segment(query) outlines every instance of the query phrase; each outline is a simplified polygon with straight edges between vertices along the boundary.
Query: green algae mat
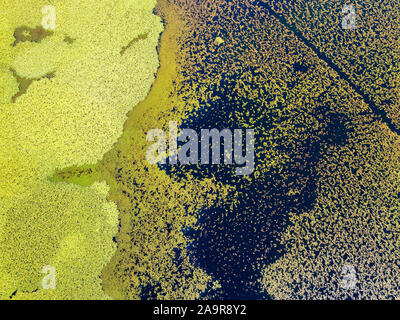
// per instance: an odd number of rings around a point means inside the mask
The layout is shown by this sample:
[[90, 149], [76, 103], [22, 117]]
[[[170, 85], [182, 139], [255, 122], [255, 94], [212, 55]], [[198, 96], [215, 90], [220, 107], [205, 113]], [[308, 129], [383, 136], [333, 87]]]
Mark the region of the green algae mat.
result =
[[400, 2], [395, 0], [327, 1], [231, 0], [1, 0], [0, 9], [0, 300], [141, 300], [400, 299]]

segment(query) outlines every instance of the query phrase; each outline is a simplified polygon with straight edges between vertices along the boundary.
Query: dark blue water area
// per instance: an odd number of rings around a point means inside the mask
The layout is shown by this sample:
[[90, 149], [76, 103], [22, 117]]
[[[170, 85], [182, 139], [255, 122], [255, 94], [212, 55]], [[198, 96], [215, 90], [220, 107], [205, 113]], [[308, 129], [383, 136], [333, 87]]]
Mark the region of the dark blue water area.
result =
[[[341, 144], [347, 140], [347, 129], [344, 123], [348, 120], [345, 115], [332, 113], [324, 107], [316, 111], [315, 117], [324, 116], [325, 126], [324, 130], [303, 140], [293, 139], [292, 147], [282, 143], [282, 151], [291, 155], [291, 161], [284, 166], [265, 170], [263, 165], [267, 154], [264, 149], [264, 143], [268, 136], [268, 129], [274, 126], [267, 111], [260, 108], [251, 110], [252, 119], [257, 118], [257, 122], [251, 121], [255, 132], [255, 171], [258, 175], [253, 174], [247, 178], [235, 175], [235, 165], [168, 165], [162, 166], [174, 179], [185, 181], [189, 174], [199, 180], [214, 177], [216, 181], [234, 187], [234, 191], [223, 201], [218, 201], [209, 208], [204, 208], [196, 214], [198, 218], [197, 229], [184, 229], [185, 235], [192, 241], [188, 249], [194, 265], [203, 269], [221, 284], [221, 289], [206, 291], [203, 297], [217, 299], [269, 299], [268, 294], [260, 287], [261, 271], [284, 254], [284, 248], [281, 244], [281, 236], [288, 224], [288, 213], [301, 212], [312, 209], [316, 196], [316, 188], [319, 177], [315, 169], [324, 148], [332, 144]], [[237, 99], [228, 94], [234, 84], [234, 78], [222, 83], [217, 92], [220, 99], [207, 106], [203, 106], [182, 122], [181, 128], [190, 128], [200, 133], [201, 129], [246, 129], [248, 122], [243, 121], [243, 107], [251, 102], [243, 98]], [[294, 194], [289, 191], [294, 189], [300, 191]]]
[[[276, 261], [286, 252], [281, 243], [281, 237], [289, 222], [289, 213], [295, 214], [312, 209], [316, 198], [316, 188], [319, 177], [316, 167], [326, 147], [332, 144], [346, 143], [348, 130], [346, 115], [337, 113], [321, 101], [321, 107], [309, 111], [309, 116], [321, 120], [320, 131], [311, 133], [307, 136], [271, 136], [271, 128], [283, 121], [277, 115], [284, 114], [285, 105], [279, 103], [273, 110], [268, 107], [268, 102], [275, 99], [274, 93], [262, 92], [264, 107], [260, 107], [260, 99], [254, 100], [250, 97], [234, 94], [242, 72], [249, 72], [260, 80], [260, 74], [257, 66], [245, 66], [237, 73], [233, 70], [222, 70], [218, 66], [223, 65], [220, 61], [229, 57], [223, 52], [214, 52], [207, 57], [205, 62], [215, 65], [220, 80], [218, 85], [211, 85], [205, 95], [210, 100], [200, 102], [200, 108], [189, 115], [180, 125], [180, 129], [189, 128], [194, 130], [200, 135], [201, 129], [243, 129], [255, 129], [255, 172], [246, 178], [235, 174], [236, 165], [160, 165], [172, 178], [183, 182], [191, 177], [200, 180], [211, 178], [224, 185], [232, 185], [234, 190], [224, 199], [220, 199], [215, 204], [196, 213], [198, 220], [196, 229], [184, 229], [184, 233], [191, 241], [188, 249], [191, 260], [195, 266], [201, 268], [221, 284], [221, 289], [205, 291], [203, 298], [212, 299], [256, 300], [272, 298], [262, 289], [260, 283], [263, 269]], [[264, 148], [272, 138], [277, 150], [289, 156], [288, 163], [267, 168], [269, 150]], [[246, 83], [253, 93], [261, 92], [263, 84], [256, 81]], [[293, 65], [294, 72], [307, 72], [308, 65]], [[303, 126], [298, 132], [305, 132], [307, 124], [298, 124]], [[222, 157], [223, 143], [220, 150]]]
[[[203, 297], [218, 299], [268, 299], [269, 297], [262, 289], [259, 282], [262, 269], [282, 256], [284, 250], [280, 243], [280, 236], [287, 226], [288, 212], [310, 208], [315, 200], [315, 186], [314, 165], [319, 157], [320, 143], [311, 139], [303, 142], [298, 153], [302, 153], [302, 163], [294, 162], [288, 165], [283, 172], [277, 169], [266, 172], [262, 171], [265, 153], [256, 151], [255, 159], [256, 163], [255, 171], [260, 173], [257, 179], [253, 173], [248, 180], [235, 175], [235, 165], [166, 165], [162, 167], [175, 179], [184, 181], [188, 173], [200, 180], [213, 177], [219, 182], [233, 186], [236, 192], [229, 195], [225, 201], [219, 201], [209, 208], [203, 208], [198, 214], [198, 230], [187, 229], [183, 232], [192, 241], [188, 249], [194, 265], [203, 269], [222, 285], [220, 289], [207, 291]], [[246, 104], [243, 99], [233, 100], [224, 95], [234, 83], [229, 84], [224, 90], [220, 88], [218, 94], [222, 98], [210, 106], [204, 106], [182, 123], [181, 128], [190, 128], [198, 132], [202, 129], [239, 129], [239, 119], [235, 118], [236, 112]], [[271, 127], [268, 116], [260, 113], [255, 135], [255, 150], [261, 150], [265, 137], [262, 129]], [[293, 188], [297, 187], [303, 191], [296, 195], [288, 195], [289, 187]]]

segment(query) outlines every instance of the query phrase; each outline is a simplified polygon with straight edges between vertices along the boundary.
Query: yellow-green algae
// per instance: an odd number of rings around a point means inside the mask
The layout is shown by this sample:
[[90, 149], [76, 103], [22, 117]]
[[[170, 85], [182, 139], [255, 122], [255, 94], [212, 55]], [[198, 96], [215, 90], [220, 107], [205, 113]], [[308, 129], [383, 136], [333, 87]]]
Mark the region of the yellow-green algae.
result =
[[[299, 215], [290, 213], [290, 224], [281, 241], [285, 244], [287, 252], [284, 256], [264, 270], [262, 284], [275, 299], [399, 299], [398, 287], [400, 270], [398, 258], [400, 253], [400, 226], [399, 222], [400, 168], [399, 158], [400, 150], [399, 138], [388, 130], [386, 126], [363, 115], [353, 122], [356, 128], [347, 145], [331, 149], [324, 160], [318, 165], [321, 178], [318, 184], [319, 195], [314, 208]], [[345, 265], [352, 265], [357, 273], [357, 286], [355, 290], [345, 290], [341, 288], [342, 270]]]
[[[349, 178], [348, 171], [362, 170], [362, 166], [370, 161], [377, 164], [372, 173], [379, 176], [369, 182], [385, 184], [385, 176], [379, 175], [380, 165], [373, 156], [393, 139], [359, 94], [294, 34], [254, 1], [230, 1], [183, 1], [160, 1], [158, 13], [164, 12], [167, 25], [160, 47], [161, 70], [149, 96], [131, 112], [121, 139], [102, 161], [88, 170], [84, 167], [63, 171], [58, 177], [83, 185], [98, 176], [106, 179], [111, 188], [110, 199], [116, 201], [121, 213], [121, 228], [117, 237], [118, 251], [102, 274], [106, 291], [116, 298], [195, 298], [214, 284], [209, 274], [191, 264], [186, 249], [189, 242], [183, 235], [182, 228], [196, 226], [196, 218], [189, 214], [218, 200], [226, 201], [227, 195], [232, 206], [210, 223], [210, 228], [199, 230], [210, 237], [210, 247], [215, 248], [218, 267], [227, 273], [225, 283], [237, 279], [247, 268], [253, 272], [249, 277], [235, 285], [247, 288], [256, 287], [263, 273], [261, 283], [271, 297], [291, 298], [302, 297], [320, 297], [317, 284], [324, 283], [324, 297], [346, 298], [348, 293], [340, 292], [337, 275], [345, 263], [354, 263], [360, 277], [368, 278], [368, 272], [360, 267], [379, 257], [379, 250], [373, 250], [371, 255], [359, 255], [358, 260], [345, 258], [349, 251], [357, 251], [372, 244], [394, 248], [382, 258], [388, 271], [397, 253], [395, 232], [388, 241], [377, 231], [373, 237], [360, 237], [361, 241], [332, 241], [332, 237], [346, 239], [346, 230], [339, 222], [346, 220], [347, 211], [328, 203], [323, 214], [327, 217], [320, 233], [327, 241], [308, 241], [314, 236], [306, 222], [297, 220], [306, 215], [321, 216], [320, 205], [328, 197], [320, 190], [322, 185], [337, 197], [345, 197], [348, 202], [353, 196], [362, 201], [350, 186], [348, 195], [339, 188], [354, 181], [345, 179], [331, 186], [331, 178], [326, 170], [336, 161], [338, 150], [352, 150], [355, 142], [366, 151], [371, 143], [375, 144], [375, 152], [356, 159], [363, 160], [348, 166], [352, 156], [341, 152], [342, 172], [335, 166], [332, 170]], [[217, 104], [226, 83], [225, 78], [234, 80], [226, 95], [231, 101], [247, 101], [244, 107], [226, 114], [225, 119], [235, 118], [241, 126], [256, 126], [258, 146], [255, 176], [242, 179], [243, 184], [260, 183], [261, 187], [248, 194], [246, 189], [225, 190], [213, 180], [195, 181], [190, 174], [181, 183], [145, 162], [145, 133], [152, 128], [166, 128], [169, 120], [180, 120], [186, 113], [195, 111], [200, 104], [208, 109]], [[263, 265], [273, 248], [266, 246], [271, 224], [279, 223], [275, 211], [290, 218], [289, 227], [281, 241], [285, 255], [269, 267]], [[369, 217], [354, 206], [350, 209], [355, 235], [367, 229], [362, 219]], [[315, 209], [304, 210], [304, 199], [315, 185]], [[396, 215], [375, 217], [396, 232]], [[390, 283], [383, 272], [373, 282], [376, 289]], [[244, 197], [248, 206], [233, 217], [234, 209]], [[274, 186], [279, 191], [265, 189], [276, 174], [280, 180]], [[242, 247], [237, 235], [241, 236], [244, 244], [250, 238], [256, 244], [250, 248]], [[213, 44], [216, 34], [224, 34], [224, 46]], [[229, 221], [231, 233], [221, 234], [225, 221]], [[394, 281], [388, 291], [382, 291], [384, 297], [392, 296]], [[376, 193], [366, 200], [369, 206], [374, 206]], [[234, 21], [239, 14], [241, 20], [240, 29]], [[288, 209], [282, 199], [288, 199], [292, 206]], [[281, 239], [280, 229], [271, 236]], [[271, 119], [268, 127], [260, 119]], [[366, 298], [374, 291], [364, 290]], [[215, 17], [221, 17], [219, 23], [213, 23]], [[314, 160], [313, 148], [319, 150]], [[217, 194], [216, 189], [224, 190], [223, 195]], [[321, 259], [314, 259], [319, 251]], [[335, 229], [328, 228], [336, 222]], [[357, 130], [360, 135], [354, 140]], [[336, 250], [337, 246], [347, 250]]]
[[[285, 24], [299, 33], [325, 55], [325, 60], [333, 64], [347, 76], [343, 78], [353, 86], [349, 93], [356, 99], [362, 98], [368, 105], [369, 112], [353, 117], [347, 125], [353, 128], [346, 144], [333, 146], [327, 151], [317, 165], [319, 180], [316, 187], [318, 195], [312, 209], [300, 213], [288, 211], [290, 223], [280, 242], [285, 247], [285, 255], [264, 269], [261, 283], [271, 297], [278, 299], [398, 299], [399, 267], [399, 178], [399, 138], [398, 134], [399, 100], [399, 49], [400, 37], [398, 19], [398, 2], [387, 0], [377, 3], [369, 0], [359, 1], [356, 6], [357, 30], [342, 30], [340, 21], [344, 16], [339, 14], [343, 5], [342, 1], [310, 1], [280, 2], [263, 0], [281, 17]], [[341, 285], [343, 267], [350, 264], [356, 271], [356, 287], [352, 290], [346, 290]], [[376, 110], [385, 112], [388, 118], [382, 117]]]
[[125, 299], [155, 298], [160, 299], [198, 299], [207, 288], [217, 287], [218, 283], [201, 269], [194, 266], [188, 255], [187, 248], [190, 242], [183, 230], [187, 228], [196, 228], [197, 217], [193, 214], [223, 198], [228, 188], [218, 184], [212, 179], [199, 180], [189, 176], [183, 181], [179, 181], [156, 166], [149, 165], [146, 160], [146, 151], [150, 143], [146, 141], [146, 134], [150, 129], [159, 128], [167, 129], [169, 121], [174, 120], [180, 122], [185, 114], [191, 111], [194, 106], [181, 100], [175, 90], [175, 83], [180, 80], [179, 66], [177, 62], [183, 25], [182, 9], [172, 2], [163, 0], [158, 2], [157, 12], [166, 22], [165, 30], [162, 35], [159, 48], [160, 66], [156, 80], [147, 98], [136, 106], [129, 114], [122, 136], [112, 150], [105, 155], [104, 159], [90, 168], [76, 167], [58, 173], [53, 179], [83, 184], [93, 179], [104, 178], [111, 187], [109, 199], [115, 201], [120, 211], [120, 230], [116, 237], [117, 245], [117, 252], [103, 273], [104, 290], [114, 298]]
[[[220, 215], [209, 214], [212, 218], [202, 231], [207, 234], [215, 259], [220, 270], [233, 272], [221, 282], [222, 288], [225, 284], [249, 287], [263, 274], [262, 284], [270, 297], [290, 299], [303, 298], [353, 299], [360, 298], [397, 298], [399, 241], [398, 208], [399, 204], [398, 179], [399, 137], [388, 126], [385, 119], [376, 115], [371, 100], [381, 109], [388, 107], [380, 100], [381, 91], [373, 94], [373, 87], [364, 82], [361, 90], [352, 85], [356, 72], [346, 78], [335, 70], [296, 34], [256, 1], [194, 1], [186, 2], [185, 12], [192, 18], [185, 32], [185, 41], [179, 58], [187, 78], [180, 91], [180, 97], [187, 101], [196, 100], [223, 124], [226, 119], [235, 118], [240, 125], [252, 125], [256, 127], [258, 147], [254, 185], [259, 187], [245, 194], [248, 206], [234, 216], [231, 209]], [[340, 285], [342, 268], [350, 263], [357, 271], [357, 290], [345, 290]], [[279, 240], [283, 256], [270, 266], [262, 264], [271, 251], [264, 239], [275, 235]], [[270, 233], [267, 223], [274, 222], [274, 211], [279, 211], [288, 218], [288, 228], [283, 235]], [[388, 34], [376, 39], [376, 46], [382, 49], [373, 63], [379, 64], [389, 51], [385, 49]], [[283, 195], [263, 188], [268, 185], [277, 173]], [[227, 108], [221, 116], [215, 106], [222, 108], [227, 101], [238, 101], [243, 104], [236, 110]], [[211, 45], [217, 33], [224, 35], [225, 45], [216, 48]], [[254, 273], [241, 283], [235, 281], [251, 267]], [[398, 97], [398, 82], [395, 88], [385, 92]], [[399, 80], [395, 73], [386, 73], [387, 77]], [[253, 246], [242, 246], [249, 239], [253, 239]], [[306, 206], [303, 198], [308, 196], [312, 200]], [[358, 58], [362, 58], [362, 52], [351, 52]], [[240, 15], [240, 28], [234, 21]], [[343, 57], [342, 64], [349, 64], [347, 57]], [[394, 59], [392, 69], [399, 68]], [[270, 220], [262, 216], [271, 212]], [[390, 64], [389, 59], [382, 66]], [[241, 198], [235, 195], [234, 201]], [[251, 260], [255, 266], [249, 266]]]
[[345, 4], [340, 0], [331, 0], [311, 1], [307, 0], [291, 1], [255, 0], [255, 2], [264, 2], [285, 20], [287, 24], [296, 29], [330, 60], [341, 69], [363, 94], [369, 98], [376, 108], [385, 112], [395, 127], [400, 128], [399, 115], [400, 97], [398, 93], [399, 79], [398, 79], [400, 55], [400, 20], [398, 16], [400, 5], [397, 0], [383, 0], [378, 2], [373, 0], [362, 0], [348, 4], [353, 6], [355, 11], [356, 29], [352, 30], [346, 30], [342, 28], [342, 20], [347, 16], [341, 12]]
[[[390, 273], [397, 269], [398, 245], [398, 137], [376, 118], [360, 95], [353, 91], [352, 87], [284, 26], [256, 4], [260, 1], [244, 1], [257, 13], [258, 19], [248, 12], [242, 17], [240, 30], [234, 20], [239, 1], [191, 0], [173, 1], [161, 0], [158, 9], [168, 23], [160, 49], [161, 68], [150, 95], [130, 113], [124, 132], [116, 145], [96, 165], [92, 165], [102, 154], [90, 157], [90, 150], [81, 151], [86, 161], [65, 161], [49, 170], [43, 170], [42, 153], [49, 154], [48, 161], [53, 161], [54, 152], [43, 147], [38, 153], [29, 152], [31, 145], [35, 140], [22, 130], [22, 134], [13, 127], [0, 129], [3, 137], [16, 145], [4, 152], [5, 169], [0, 171], [2, 182], [14, 175], [26, 177], [1, 186], [2, 196], [11, 212], [29, 198], [34, 207], [40, 207], [41, 191], [47, 190], [42, 184], [37, 188], [35, 170], [49, 174], [58, 173], [52, 181], [64, 180], [81, 186], [60, 184], [75, 190], [93, 190], [82, 186], [105, 187], [94, 182], [104, 180], [110, 185], [109, 200], [115, 201], [120, 211], [121, 227], [117, 236], [118, 250], [102, 274], [105, 291], [115, 298], [198, 298], [205, 288], [218, 285], [204, 270], [194, 267], [187, 255], [188, 240], [181, 229], [195, 225], [197, 219], [190, 214], [216, 201], [225, 199], [227, 191], [212, 180], [197, 181], [186, 174], [191, 183], [180, 182], [145, 162], [146, 132], [153, 128], [166, 128], [169, 120], [179, 120], [201, 103], [210, 105], [220, 99], [210, 88], [222, 86], [223, 75], [235, 76], [237, 81], [230, 98], [250, 98], [251, 102], [234, 116], [244, 125], [257, 125], [262, 145], [257, 154], [265, 160], [257, 165], [254, 178], [268, 180], [276, 171], [281, 175], [285, 192], [297, 202], [296, 194], [303, 194], [314, 174], [317, 194], [313, 209], [288, 211], [289, 226], [281, 240], [285, 255], [267, 267], [262, 262], [269, 249], [258, 242], [252, 250], [262, 257], [254, 262], [252, 277], [243, 286], [253, 285], [263, 275], [261, 283], [272, 298], [314, 298], [397, 297], [396, 286], [398, 278]], [[7, 124], [9, 117], [19, 120], [13, 109], [43, 86], [58, 83], [58, 60], [52, 56], [32, 70], [17, 70], [27, 64], [24, 58], [17, 59], [9, 52], [0, 51], [5, 92], [1, 98], [7, 100], [18, 92], [18, 80], [9, 76], [11, 67], [24, 79], [37, 79], [50, 72], [55, 72], [56, 77], [32, 82], [26, 94], [19, 96], [1, 116]], [[274, 194], [255, 189], [252, 197], [257, 201], [234, 219], [233, 231], [239, 232], [247, 222], [268, 236], [258, 210], [274, 205]], [[330, 116], [339, 113], [344, 116], [345, 137], [341, 143], [321, 142], [321, 156], [307, 168], [307, 149], [302, 141], [317, 145], [331, 129]], [[353, 264], [357, 271], [360, 291], [346, 292], [340, 289], [340, 273], [344, 264]], [[50, 39], [55, 39], [62, 51], [82, 43], [81, 37], [73, 32], [58, 37], [56, 33], [34, 45], [48, 48]], [[119, 44], [114, 55], [124, 57], [135, 47], [144, 41], [144, 29]], [[75, 233], [67, 236], [59, 244], [61, 258], [72, 244], [83, 242], [84, 236]], [[363, 88], [379, 106], [386, 93], [398, 95], [398, 87], [381, 95], [375, 95], [369, 81]], [[216, 48], [212, 47], [217, 26], [223, 30], [225, 44]], [[274, 126], [266, 130], [257, 122], [260, 115], [272, 118]], [[6, 221], [13, 214], [9, 213], [0, 219], [0, 224], [11, 234], [16, 230]], [[14, 26], [6, 36], [0, 33], [0, 43], [13, 43]], [[0, 272], [11, 292], [18, 287], [5, 272]], [[239, 248], [231, 246], [227, 252], [233, 252], [229, 258], [242, 257]], [[298, 171], [309, 170], [290, 179], [290, 165]], [[23, 18], [19, 25], [36, 26], [38, 22]], [[88, 83], [87, 72], [80, 75], [76, 66], [74, 72], [85, 79], [77, 88]], [[229, 193], [235, 205], [241, 191]], [[26, 284], [16, 296], [35, 288]], [[212, 234], [222, 225], [216, 220], [214, 230], [201, 230]], [[93, 208], [106, 200], [93, 197]], [[23, 53], [29, 41], [17, 43]], [[44, 121], [33, 128], [39, 133], [43, 128]], [[0, 22], [5, 31], [8, 27], [4, 16]], [[113, 100], [100, 96], [94, 103]], [[91, 28], [91, 44], [98, 44]], [[222, 22], [214, 24], [213, 17], [223, 17]], [[225, 268], [232, 261], [224, 260], [221, 266]], [[25, 283], [35, 282], [29, 274]], [[343, 58], [341, 67], [351, 63]], [[223, 11], [222, 3], [228, 4], [228, 10]], [[374, 68], [373, 77], [382, 73]], [[25, 262], [24, 258], [18, 257], [19, 265]], [[93, 94], [102, 86], [94, 85]], [[1, 265], [6, 272], [10, 263]], [[23, 220], [30, 222], [20, 209]], [[103, 62], [99, 62], [99, 70], [103, 71]], [[190, 75], [185, 79], [181, 70]], [[34, 103], [42, 106], [42, 99]], [[75, 199], [82, 199], [77, 191]]]
[[[116, 250], [112, 239], [118, 228], [118, 211], [114, 203], [106, 200], [109, 188], [104, 182], [97, 182], [89, 187], [47, 181], [47, 177], [64, 167], [90, 164], [97, 161], [116, 141], [121, 134], [127, 112], [146, 96], [158, 67], [157, 45], [162, 26], [160, 19], [152, 13], [156, 0], [126, 1], [109, 0], [103, 1], [77, 0], [68, 1], [6, 0], [0, 3], [0, 118], [2, 125], [0, 129], [0, 299], [98, 299], [109, 298], [103, 291], [100, 277], [101, 271]], [[45, 5], [53, 5], [56, 10], [56, 30], [39, 40], [28, 30], [40, 30], [42, 18], [41, 8]], [[57, 273], [55, 290], [42, 290], [42, 266], [53, 265]], [[20, 79], [32, 79], [30, 86], [24, 86], [26, 92], [18, 95]], [[143, 33], [147, 34], [146, 38], [131, 44], [121, 56], [120, 51]], [[27, 28], [22, 37], [18, 32], [19, 28]], [[51, 78], [43, 76], [54, 74]]]

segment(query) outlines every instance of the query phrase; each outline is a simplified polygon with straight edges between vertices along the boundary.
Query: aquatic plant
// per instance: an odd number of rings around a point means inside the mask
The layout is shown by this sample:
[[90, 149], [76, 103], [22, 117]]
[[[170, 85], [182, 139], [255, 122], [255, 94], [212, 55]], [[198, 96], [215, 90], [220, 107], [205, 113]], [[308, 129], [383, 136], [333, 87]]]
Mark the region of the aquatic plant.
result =
[[[0, 5], [0, 115], [2, 122], [0, 140], [0, 253], [0, 298], [30, 298], [85, 299], [106, 298], [99, 276], [115, 250], [113, 239], [118, 227], [118, 210], [114, 203], [107, 201], [108, 188], [104, 182], [98, 182], [88, 187], [48, 181], [56, 170], [71, 166], [87, 165], [99, 160], [121, 135], [127, 112], [146, 96], [158, 67], [157, 45], [162, 26], [159, 18], [153, 14], [155, 0], [139, 1], [87, 1], [83, 0], [63, 1], [22, 1], [4, 0]], [[56, 289], [43, 289], [41, 282], [46, 275], [41, 273], [43, 266], [52, 265], [56, 271]], [[45, 5], [53, 6], [56, 14], [55, 30], [46, 30], [42, 24], [43, 16], [42, 9]]]

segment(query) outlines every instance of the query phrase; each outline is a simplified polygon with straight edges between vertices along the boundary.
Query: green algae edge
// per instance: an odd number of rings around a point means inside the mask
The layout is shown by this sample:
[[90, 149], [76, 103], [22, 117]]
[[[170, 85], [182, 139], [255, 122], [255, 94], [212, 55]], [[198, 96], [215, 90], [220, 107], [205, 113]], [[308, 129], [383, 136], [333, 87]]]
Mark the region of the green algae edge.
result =
[[[182, 191], [182, 184], [175, 183], [156, 167], [149, 167], [145, 160], [145, 155], [148, 144], [146, 140], [146, 132], [152, 128], [162, 128], [170, 120], [180, 120], [187, 106], [181, 101], [177, 101], [170, 94], [173, 90], [174, 82], [178, 76], [177, 68], [178, 36], [182, 28], [182, 22], [169, 4], [163, 0], [159, 0], [156, 9], [157, 13], [164, 21], [164, 30], [161, 34], [159, 44], [157, 48], [160, 66], [155, 80], [147, 97], [130, 111], [121, 136], [118, 141], [110, 151], [106, 153], [101, 161], [94, 165], [70, 168], [56, 172], [49, 180], [56, 182], [67, 182], [87, 186], [96, 181], [106, 181], [111, 188], [107, 200], [116, 202], [120, 213], [120, 227], [116, 238], [117, 250], [110, 262], [103, 270], [102, 281], [104, 292], [115, 299], [138, 299], [142, 297], [139, 287], [158, 285], [163, 287], [164, 292], [156, 298], [199, 298], [199, 292], [203, 292], [212, 280], [201, 270], [195, 269], [186, 261], [186, 268], [191, 272], [192, 276], [176, 278], [172, 269], [170, 275], [165, 276], [162, 268], [169, 270], [166, 265], [145, 261], [147, 268], [137, 276], [126, 274], [126, 266], [135, 268], [139, 265], [133, 263], [130, 255], [125, 252], [131, 248], [132, 239], [128, 236], [136, 232], [132, 230], [134, 210], [138, 207], [143, 207], [147, 214], [139, 229], [144, 229], [152, 224], [145, 222], [153, 215], [148, 211], [163, 212], [173, 219], [183, 223], [195, 220], [184, 215], [184, 201], [197, 203], [195, 205], [189, 204], [193, 211], [199, 210], [197, 206], [202, 206], [203, 202], [196, 199], [201, 191], [205, 193], [211, 189], [216, 190], [208, 180], [196, 187], [195, 181], [184, 187], [193, 191]], [[163, 188], [158, 194], [163, 202], [171, 203], [176, 208], [167, 208], [158, 203], [157, 199], [149, 199], [148, 192], [154, 186]], [[127, 179], [141, 181], [145, 186], [138, 191], [125, 185]], [[171, 287], [177, 278], [180, 288], [186, 288], [177, 293]], [[177, 235], [178, 241], [183, 249], [187, 246], [183, 235]], [[153, 239], [159, 239], [159, 234], [154, 234], [147, 230], [142, 232]], [[175, 243], [166, 242], [165, 252], [172, 250]], [[154, 278], [164, 278], [162, 285], [152, 283]], [[157, 245], [157, 240], [152, 243], [143, 245], [150, 250]], [[122, 177], [119, 171], [127, 169], [127, 176]], [[159, 223], [167, 223], [164, 218], [156, 218]], [[124, 158], [133, 158], [133, 161], [128, 161], [123, 165]], [[174, 232], [179, 232], [179, 222]], [[134, 194], [132, 199], [126, 194]], [[171, 110], [179, 105], [178, 110]], [[147, 273], [154, 275], [147, 278]], [[139, 192], [139, 197], [134, 193]], [[213, 282], [212, 286], [218, 285]]]

